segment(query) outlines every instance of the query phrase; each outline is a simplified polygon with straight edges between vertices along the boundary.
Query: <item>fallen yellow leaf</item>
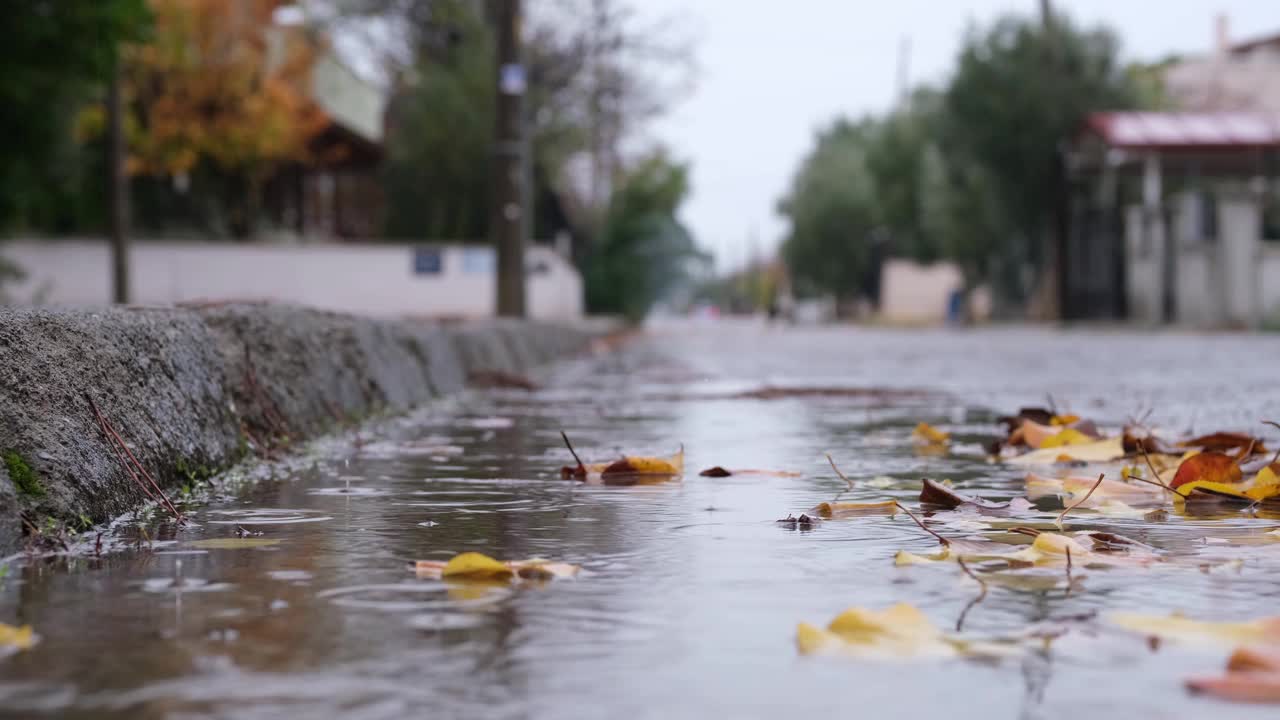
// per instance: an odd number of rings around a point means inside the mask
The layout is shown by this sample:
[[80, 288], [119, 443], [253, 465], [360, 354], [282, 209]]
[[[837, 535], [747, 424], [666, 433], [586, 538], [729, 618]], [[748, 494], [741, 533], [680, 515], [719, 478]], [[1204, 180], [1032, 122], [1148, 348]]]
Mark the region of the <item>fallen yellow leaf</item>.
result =
[[1056, 434], [1044, 440], [1039, 447], [1044, 448], [1048, 448], [1061, 447], [1071, 445], [1081, 445], [1095, 442], [1095, 439], [1073, 428], [1067, 427]]
[[925, 422], [920, 422], [915, 428], [912, 433], [912, 440], [918, 444], [945, 444], [949, 441], [950, 437], [949, 433], [938, 430]]
[[536, 559], [503, 562], [478, 552], [464, 552], [446, 562], [423, 560], [415, 562], [415, 572], [421, 577], [435, 579], [447, 579], [504, 582], [519, 580], [533, 581], [572, 577], [578, 573], [580, 568], [575, 565]]
[[1112, 613], [1106, 617], [1111, 624], [1138, 633], [1172, 641], [1227, 644], [1234, 645], [1264, 642], [1273, 643], [1280, 642], [1280, 617], [1261, 618], [1250, 621], [1201, 621], [1177, 615], [1161, 616], [1132, 613]]
[[879, 611], [856, 607], [848, 609], [836, 617], [825, 630], [806, 623], [799, 623], [797, 630], [797, 647], [802, 654], [837, 652], [869, 657], [950, 657], [958, 654], [957, 645], [943, 634], [919, 609], [904, 603], [900, 603]]
[[445, 578], [463, 578], [483, 580], [505, 580], [513, 576], [514, 571], [511, 567], [488, 556], [477, 552], [464, 552], [449, 560], [441, 570], [441, 576]]
[[35, 643], [36, 637], [30, 625], [14, 626], [0, 623], [0, 653], [26, 650], [31, 648]]
[[1011, 458], [1007, 462], [1018, 465], [1052, 464], [1064, 460], [1091, 462], [1107, 462], [1124, 457], [1123, 438], [1118, 436], [1082, 444], [1044, 448]]
[[838, 503], [824, 502], [814, 507], [811, 511], [823, 518], [827, 519], [865, 515], [894, 515], [897, 510], [897, 503], [892, 500], [887, 501], [859, 503], [860, 502]]

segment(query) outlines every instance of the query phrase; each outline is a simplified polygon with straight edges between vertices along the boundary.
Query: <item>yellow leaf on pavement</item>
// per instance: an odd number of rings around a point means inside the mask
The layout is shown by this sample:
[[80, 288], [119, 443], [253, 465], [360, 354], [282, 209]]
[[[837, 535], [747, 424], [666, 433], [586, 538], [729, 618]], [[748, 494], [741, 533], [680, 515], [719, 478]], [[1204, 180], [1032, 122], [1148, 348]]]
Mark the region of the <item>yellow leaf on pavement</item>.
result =
[[868, 515], [894, 515], [897, 510], [897, 503], [892, 500], [887, 501], [859, 503], [860, 502], [838, 503], [824, 502], [814, 507], [811, 511], [823, 518], [828, 519]]
[[1011, 458], [1007, 462], [1018, 465], [1032, 465], [1051, 464], [1063, 461], [1106, 462], [1124, 457], [1123, 438], [1118, 436], [1082, 444], [1044, 448]]
[[797, 629], [797, 647], [802, 654], [826, 653], [831, 652], [869, 657], [907, 658], [912, 657], [950, 657], [958, 654], [957, 646], [918, 609], [908, 604], [900, 603], [883, 610], [873, 610], [857, 607], [848, 609], [835, 618], [825, 630], [806, 623], [800, 623]]
[[1067, 427], [1056, 434], [1044, 440], [1039, 447], [1043, 448], [1048, 448], [1061, 447], [1071, 445], [1081, 445], [1095, 442], [1095, 439], [1074, 428]]
[[538, 581], [575, 576], [581, 570], [578, 566], [566, 563], [536, 559], [503, 562], [478, 552], [464, 552], [446, 562], [423, 560], [415, 562], [415, 572], [422, 578], [507, 582], [515, 580]]
[[481, 553], [475, 552], [466, 552], [456, 556], [447, 562], [441, 570], [441, 576], [445, 578], [462, 578], [484, 580], [503, 580], [511, 578], [514, 574], [514, 570], [508, 565]]
[[14, 626], [0, 623], [0, 655], [10, 652], [26, 650], [35, 645], [36, 637], [30, 625]]
[[1227, 644], [1280, 643], [1280, 617], [1270, 617], [1247, 621], [1201, 621], [1177, 615], [1162, 616], [1133, 613], [1111, 613], [1107, 618], [1111, 624], [1138, 633], [1171, 641]]
[[915, 428], [912, 433], [912, 441], [918, 444], [945, 444], [949, 441], [950, 437], [949, 433], [941, 431], [924, 422], [920, 422]]

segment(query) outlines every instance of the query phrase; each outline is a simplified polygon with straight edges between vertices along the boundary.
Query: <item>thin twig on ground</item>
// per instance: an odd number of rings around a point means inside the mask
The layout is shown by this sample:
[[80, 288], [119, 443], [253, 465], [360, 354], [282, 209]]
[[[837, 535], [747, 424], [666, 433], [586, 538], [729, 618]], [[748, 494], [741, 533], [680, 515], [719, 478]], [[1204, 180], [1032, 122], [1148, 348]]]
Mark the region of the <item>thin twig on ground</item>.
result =
[[1085, 503], [1093, 493], [1100, 485], [1105, 476], [1103, 472], [1082, 499], [1064, 508], [1055, 521], [1055, 525], [1061, 530], [1063, 527], [1062, 522], [1067, 513]]
[[[1280, 449], [1279, 447], [1273, 456], [1271, 462], [1273, 464], [1280, 460]], [[1263, 423], [1280, 429], [1280, 424], [1274, 421], [1264, 420]]]
[[972, 608], [983, 600], [984, 600], [988, 592], [988, 583], [971, 570], [962, 558], [957, 557], [957, 562], [964, 573], [980, 584], [980, 591], [978, 595], [969, 602], [962, 611], [957, 620], [956, 625], [956, 632], [962, 631], [964, 621]]
[[[86, 390], [84, 394], [100, 425], [109, 442], [113, 441], [121, 449], [136, 468], [137, 474], [131, 469], [128, 462], [124, 463], [126, 469], [137, 483], [152, 500], [158, 502], [172, 514], [175, 520], [181, 522], [183, 518], [182, 514], [169, 499], [155, 479], [138, 460], [123, 439], [102, 413], [91, 395]], [[139, 474], [149, 482], [151, 487], [155, 492], [155, 497], [148, 491], [146, 486], [138, 476]]]
[[944, 546], [950, 546], [951, 541], [929, 528], [913, 513], [899, 502], [895, 500], [894, 505], [900, 509], [910, 517], [920, 528], [934, 537]]
[[854, 486], [852, 481], [842, 473], [835, 463], [830, 454], [825, 454], [832, 468], [836, 473], [846, 484], [849, 491], [853, 490]]
[[562, 429], [560, 433], [569, 451], [577, 464], [578, 469], [585, 475], [586, 473], [586, 469], [584, 464], [574, 449], [566, 433]]

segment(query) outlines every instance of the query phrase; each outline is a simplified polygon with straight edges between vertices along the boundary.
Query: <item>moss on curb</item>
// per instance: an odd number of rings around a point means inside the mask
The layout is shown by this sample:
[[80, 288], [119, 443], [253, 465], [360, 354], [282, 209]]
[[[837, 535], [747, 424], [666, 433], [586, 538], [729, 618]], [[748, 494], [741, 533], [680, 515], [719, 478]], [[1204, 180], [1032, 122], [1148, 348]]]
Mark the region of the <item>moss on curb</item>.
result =
[[10, 478], [21, 495], [30, 496], [43, 496], [45, 492], [43, 486], [35, 472], [17, 452], [10, 450], [3, 453], [3, 460]]

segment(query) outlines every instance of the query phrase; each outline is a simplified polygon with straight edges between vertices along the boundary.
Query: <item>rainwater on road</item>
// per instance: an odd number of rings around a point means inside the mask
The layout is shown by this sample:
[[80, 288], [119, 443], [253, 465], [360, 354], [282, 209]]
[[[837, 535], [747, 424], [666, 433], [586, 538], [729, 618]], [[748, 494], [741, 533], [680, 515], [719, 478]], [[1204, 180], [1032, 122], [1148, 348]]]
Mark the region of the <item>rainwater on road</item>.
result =
[[[1079, 571], [1078, 588], [996, 586], [965, 616], [965, 633], [999, 637], [1055, 621], [1070, 629], [1050, 644], [1001, 660], [882, 660], [798, 655], [796, 623], [823, 625], [846, 607], [911, 603], [949, 631], [979, 588], [955, 567], [894, 567], [896, 551], [933, 552], [938, 544], [901, 513], [827, 521], [806, 532], [774, 521], [808, 511], [846, 488], [824, 458], [828, 452], [857, 487], [841, 501], [897, 499], [915, 508], [922, 477], [949, 478], [965, 491], [998, 500], [1024, 495], [1024, 470], [988, 462], [980, 447], [997, 433], [996, 415], [1050, 402], [1113, 429], [1140, 415], [1176, 433], [1234, 429], [1266, 434], [1261, 419], [1280, 419], [1280, 340], [1274, 336], [1152, 334], [1115, 331], [794, 329], [727, 323], [658, 327], [612, 353], [570, 360], [534, 376], [543, 389], [470, 391], [360, 435], [331, 440], [297, 469], [191, 508], [188, 527], [152, 530], [152, 542], [97, 558], [14, 560], [0, 583], [0, 622], [32, 625], [42, 638], [34, 648], [0, 659], [0, 716], [31, 718], [746, 718], [809, 717], [1087, 718], [1275, 717], [1275, 708], [1233, 705], [1187, 695], [1184, 677], [1222, 671], [1226, 649], [1157, 646], [1103, 623], [1104, 614], [1118, 610], [1236, 620], [1280, 613], [1280, 544], [1213, 549], [1203, 538], [1255, 533], [1280, 527], [1280, 516], [1170, 517], [1163, 522], [1073, 514], [1070, 529], [1105, 529], [1137, 538], [1167, 553], [1205, 557], [1205, 570], [1132, 568]], [[414, 575], [416, 560], [445, 560], [466, 550], [506, 559], [543, 558], [581, 565], [579, 576], [534, 587], [461, 586]], [[559, 435], [563, 429], [587, 461], [686, 451], [685, 477], [658, 484], [611, 488], [561, 480], [557, 470], [571, 461]], [[914, 452], [910, 432], [922, 420], [952, 433], [952, 451], [941, 455]], [[792, 471], [798, 476], [700, 477], [697, 471], [713, 466]], [[764, 387], [866, 388], [862, 394], [754, 393]]]

